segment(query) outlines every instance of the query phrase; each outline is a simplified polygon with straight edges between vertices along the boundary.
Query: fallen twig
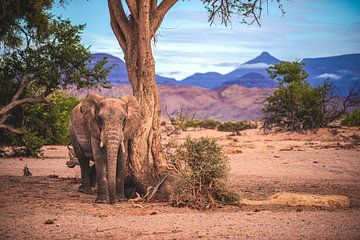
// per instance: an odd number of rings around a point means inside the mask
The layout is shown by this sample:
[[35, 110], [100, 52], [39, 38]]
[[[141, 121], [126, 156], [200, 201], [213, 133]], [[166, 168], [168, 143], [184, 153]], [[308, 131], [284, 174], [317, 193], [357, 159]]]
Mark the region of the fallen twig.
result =
[[158, 190], [159, 188], [167, 178], [168, 176], [166, 175], [157, 185], [154, 189], [152, 193], [149, 197], [150, 198], [147, 198], [148, 201], [152, 199], [152, 198]]

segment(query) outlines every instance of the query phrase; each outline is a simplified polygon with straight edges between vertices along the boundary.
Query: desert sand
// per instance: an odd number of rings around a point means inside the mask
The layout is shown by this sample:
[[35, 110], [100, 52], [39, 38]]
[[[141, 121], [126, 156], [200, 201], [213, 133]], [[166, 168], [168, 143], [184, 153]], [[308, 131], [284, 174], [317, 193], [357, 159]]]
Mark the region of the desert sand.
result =
[[[337, 128], [335, 129], [321, 129], [316, 132], [298, 133], [285, 132], [264, 134], [259, 128], [243, 131], [240, 136], [230, 136], [230, 134], [213, 130], [194, 130], [181, 133], [180, 138], [189, 135], [193, 137], [210, 136], [217, 138], [230, 160], [229, 187], [239, 193], [243, 201], [264, 201], [257, 204], [234, 206], [227, 206], [202, 211], [185, 208], [174, 208], [168, 203], [143, 203], [136, 205], [128, 202], [111, 205], [100, 205], [94, 203], [96, 193], [88, 195], [77, 192], [80, 174], [79, 167], [71, 169], [64, 164], [68, 159], [67, 148], [63, 146], [44, 146], [44, 158], [0, 158], [0, 239], [195, 239], [199, 238], [204, 239], [360, 239], [360, 149], [359, 140], [360, 130], [352, 128]], [[305, 204], [293, 196], [316, 196], [333, 195], [342, 199], [348, 199], [348, 204], [340, 204], [326, 200], [328, 205]], [[21, 176], [26, 165], [33, 175], [29, 177]], [[279, 201], [274, 201], [274, 195], [285, 193]]]

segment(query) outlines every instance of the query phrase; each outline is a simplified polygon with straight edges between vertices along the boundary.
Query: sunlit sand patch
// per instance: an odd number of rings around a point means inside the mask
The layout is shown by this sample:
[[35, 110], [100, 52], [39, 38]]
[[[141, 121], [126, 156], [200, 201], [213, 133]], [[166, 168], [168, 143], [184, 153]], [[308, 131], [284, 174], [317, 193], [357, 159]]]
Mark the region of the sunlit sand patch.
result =
[[348, 197], [341, 195], [322, 195], [308, 194], [296, 193], [280, 192], [282, 193], [277, 193], [273, 195], [268, 199], [264, 200], [253, 200], [245, 199], [241, 200], [241, 204], [257, 206], [262, 205], [277, 205], [298, 206], [309, 206], [313, 207], [336, 208], [347, 208], [351, 205]]

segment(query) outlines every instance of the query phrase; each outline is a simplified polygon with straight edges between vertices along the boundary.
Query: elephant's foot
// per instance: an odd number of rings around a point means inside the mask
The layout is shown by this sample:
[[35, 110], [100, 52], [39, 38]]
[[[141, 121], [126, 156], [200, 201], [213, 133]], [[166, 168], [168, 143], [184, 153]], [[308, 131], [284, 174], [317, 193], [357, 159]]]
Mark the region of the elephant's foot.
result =
[[117, 194], [116, 198], [118, 202], [126, 202], [127, 200], [127, 199], [124, 194]]
[[95, 203], [101, 204], [105, 204], [109, 203], [108, 197], [104, 196], [98, 196], [95, 201]]
[[92, 194], [91, 187], [86, 185], [80, 185], [80, 188], [79, 186], [78, 191], [86, 194]]

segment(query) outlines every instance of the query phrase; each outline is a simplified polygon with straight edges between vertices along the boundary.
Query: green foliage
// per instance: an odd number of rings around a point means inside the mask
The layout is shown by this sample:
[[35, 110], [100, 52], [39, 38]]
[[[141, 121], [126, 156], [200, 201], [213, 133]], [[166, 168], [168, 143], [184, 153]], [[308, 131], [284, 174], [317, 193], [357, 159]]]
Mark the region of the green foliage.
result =
[[0, 6], [0, 42], [3, 46], [8, 47], [18, 47], [22, 45], [26, 41], [26, 37], [23, 33], [24, 29], [29, 35], [34, 36], [39, 39], [46, 37], [47, 33], [47, 24], [51, 15], [48, 11], [52, 6], [53, 0], [2, 0]]
[[308, 73], [302, 68], [304, 64], [299, 61], [290, 62], [282, 61], [278, 64], [275, 64], [269, 67], [267, 70], [270, 76], [270, 78], [278, 80], [281, 84], [295, 82], [302, 82], [308, 77]]
[[200, 127], [202, 128], [209, 129], [216, 129], [220, 123], [219, 121], [209, 118], [204, 120], [200, 123]]
[[[50, 95], [54, 92], [67, 89], [69, 86], [79, 88], [104, 86], [109, 86], [106, 77], [112, 68], [105, 68], [106, 58], [98, 62], [90, 68], [91, 58], [89, 48], [84, 47], [81, 43], [81, 34], [85, 25], [72, 25], [69, 21], [53, 17], [49, 11], [53, 4], [54, 0], [27, 0], [21, 1], [3, 0], [0, 7], [0, 45], [3, 47], [0, 52], [0, 123], [1, 145], [25, 146], [31, 154], [43, 144], [67, 144], [69, 141], [66, 128], [69, 111], [77, 101], [59, 93]], [[53, 105], [43, 106], [45, 102], [53, 102]], [[16, 133], [20, 136], [12, 136]], [[60, 4], [65, 1], [59, 0]]]
[[198, 128], [200, 126], [201, 122], [201, 120], [193, 119], [188, 119], [183, 122], [179, 124], [179, 128], [182, 130], [186, 131], [189, 128]]
[[186, 206], [194, 208], [203, 209], [212, 207], [218, 204], [238, 204], [238, 199], [237, 195], [226, 189], [225, 183], [229, 170], [229, 166], [228, 159], [214, 138], [208, 138], [192, 139], [188, 137], [183, 144], [176, 144], [171, 145], [173, 151], [167, 151], [167, 155], [170, 161], [183, 175], [185, 182], [181, 192], [175, 194], [171, 197], [173, 202], [174, 206]]
[[355, 126], [360, 126], [360, 108], [354, 111], [349, 115], [341, 121], [341, 125], [352, 127]]
[[14, 150], [14, 155], [19, 156], [30, 156], [35, 157], [42, 156], [43, 154], [43, 150], [42, 152], [41, 148], [46, 142], [42, 137], [37, 135], [37, 134], [30, 131], [26, 129], [24, 129], [21, 137], [22, 145], [24, 145], [24, 147], [16, 148]]
[[315, 129], [321, 127], [326, 126], [331, 119], [330, 115], [326, 108], [326, 98], [330, 90], [330, 85], [326, 84], [318, 87], [312, 87], [305, 79], [308, 75], [302, 68], [302, 64], [297, 61], [293, 62], [282, 62], [269, 68], [270, 77], [275, 78], [280, 81], [280, 85], [273, 95], [267, 98], [263, 110], [265, 117], [264, 128], [279, 127], [288, 130], [296, 130]]
[[49, 37], [39, 42], [35, 40], [25, 48], [13, 49], [9, 52], [5, 51], [1, 56], [0, 63], [0, 83], [8, 89], [14, 86], [19, 86], [20, 80], [25, 81], [28, 93], [37, 96], [43, 95], [47, 96], [52, 92], [60, 88], [64, 88], [70, 85], [74, 85], [79, 88], [88, 87], [99, 84], [106, 87], [108, 83], [105, 79], [110, 70], [105, 68], [106, 58], [98, 62], [93, 68], [89, 68], [88, 64], [91, 59], [90, 51], [81, 44], [80, 32], [84, 29], [84, 25], [71, 25], [69, 21], [59, 20], [52, 20], [49, 23]]
[[256, 124], [244, 121], [239, 121], [241, 122], [224, 122], [220, 123], [217, 129], [219, 130], [217, 131], [230, 132], [236, 132], [234, 133], [248, 129], [257, 128], [257, 126]]
[[[22, 128], [22, 134], [20, 135], [9, 134], [4, 132], [4, 138], [0, 139], [0, 146], [8, 145], [15, 146], [13, 155], [36, 156], [41, 155], [41, 147], [46, 144], [59, 145], [70, 145], [70, 140], [68, 132], [68, 124], [72, 110], [72, 109], [81, 101], [73, 97], [69, 97], [66, 92], [55, 92], [46, 98], [52, 103], [45, 105], [38, 103], [24, 106], [21, 116]], [[16, 121], [16, 118], [12, 118]]]
[[51, 101], [51, 104], [45, 105], [39, 103], [26, 106], [24, 112], [25, 119], [24, 120], [24, 127], [35, 134], [40, 137], [44, 140], [45, 144], [66, 145], [70, 145], [70, 140], [68, 132], [68, 124], [72, 110], [80, 101], [74, 97], [70, 97], [64, 92], [55, 92], [48, 97], [48, 100]]

